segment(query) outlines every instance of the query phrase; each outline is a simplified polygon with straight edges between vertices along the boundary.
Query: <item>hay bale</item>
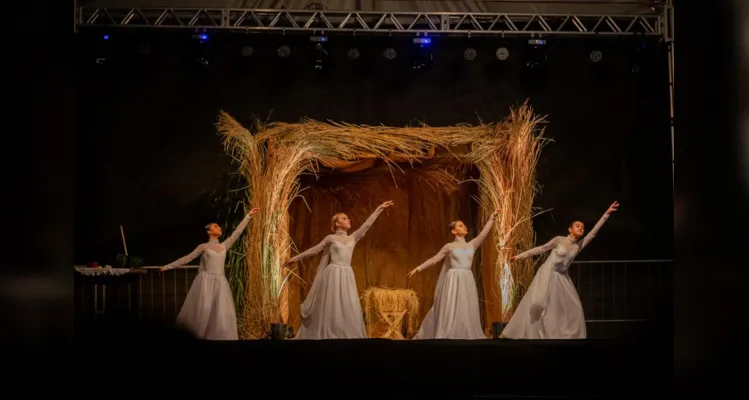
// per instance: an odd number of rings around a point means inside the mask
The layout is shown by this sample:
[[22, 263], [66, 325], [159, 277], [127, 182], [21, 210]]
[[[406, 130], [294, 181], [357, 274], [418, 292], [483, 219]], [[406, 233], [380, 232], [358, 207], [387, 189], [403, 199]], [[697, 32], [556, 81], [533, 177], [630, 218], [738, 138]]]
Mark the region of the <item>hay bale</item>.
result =
[[[409, 289], [372, 287], [366, 290], [362, 297], [362, 305], [365, 316], [365, 323], [369, 337], [374, 338], [405, 339], [413, 337], [419, 329], [419, 300], [415, 291]], [[405, 338], [403, 335], [405, 325]]]

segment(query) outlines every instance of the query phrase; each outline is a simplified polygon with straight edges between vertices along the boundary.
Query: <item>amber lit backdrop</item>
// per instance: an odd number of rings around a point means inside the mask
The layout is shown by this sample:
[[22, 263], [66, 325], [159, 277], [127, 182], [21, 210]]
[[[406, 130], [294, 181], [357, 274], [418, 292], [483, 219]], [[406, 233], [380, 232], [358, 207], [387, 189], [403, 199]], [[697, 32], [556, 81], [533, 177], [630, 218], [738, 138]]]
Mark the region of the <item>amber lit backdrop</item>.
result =
[[[431, 268], [407, 282], [406, 275], [410, 270], [438, 252], [445, 243], [452, 240], [447, 224], [456, 219], [463, 219], [471, 228], [476, 226], [477, 205], [471, 196], [476, 192], [476, 184], [468, 182], [459, 186], [459, 190], [447, 193], [412, 175], [406, 173], [394, 180], [390, 175], [380, 173], [364, 176], [337, 173], [323, 176], [318, 182], [306, 176], [302, 184], [310, 188], [303, 193], [304, 199], [295, 200], [290, 210], [291, 222], [290, 235], [301, 251], [316, 244], [330, 233], [330, 217], [339, 212], [345, 212], [351, 218], [353, 229], [357, 228], [374, 210], [378, 205], [387, 200], [393, 200], [396, 206], [387, 210], [381, 215], [362, 241], [358, 244], [353, 256], [352, 263], [360, 293], [372, 286], [396, 288], [410, 288], [418, 293], [420, 301], [420, 314], [425, 315], [431, 305], [433, 294], [440, 267]], [[305, 298], [319, 262], [320, 256], [303, 261], [300, 271], [301, 279], [293, 279], [290, 288], [290, 325], [298, 327], [301, 321], [299, 304]], [[470, 170], [462, 170], [464, 179]]]

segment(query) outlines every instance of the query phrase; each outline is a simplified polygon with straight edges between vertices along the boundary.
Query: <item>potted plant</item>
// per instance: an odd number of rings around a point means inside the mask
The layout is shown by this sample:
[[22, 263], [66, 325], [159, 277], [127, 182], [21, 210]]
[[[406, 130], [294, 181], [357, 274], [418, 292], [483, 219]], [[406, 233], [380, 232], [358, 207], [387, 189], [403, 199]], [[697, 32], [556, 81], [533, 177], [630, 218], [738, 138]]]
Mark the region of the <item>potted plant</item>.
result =
[[274, 340], [284, 340], [288, 338], [291, 331], [289, 326], [285, 324], [281, 323], [272, 323], [269, 334], [269, 339]]
[[118, 268], [136, 268], [143, 267], [144, 263], [143, 259], [141, 257], [132, 255], [119, 254], [116, 257], [117, 262], [116, 263]]

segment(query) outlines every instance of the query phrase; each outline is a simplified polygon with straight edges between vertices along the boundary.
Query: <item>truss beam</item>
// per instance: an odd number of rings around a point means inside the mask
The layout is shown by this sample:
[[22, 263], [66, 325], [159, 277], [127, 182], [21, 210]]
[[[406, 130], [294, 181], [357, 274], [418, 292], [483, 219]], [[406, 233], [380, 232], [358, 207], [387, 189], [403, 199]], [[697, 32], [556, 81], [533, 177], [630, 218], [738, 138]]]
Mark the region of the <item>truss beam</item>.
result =
[[380, 34], [433, 34], [466, 35], [577, 36], [622, 36], [638, 34], [652, 36], [663, 35], [662, 15], [601, 15], [545, 14], [471, 13], [439, 12], [426, 13], [412, 12], [363, 12], [316, 10], [252, 9], [209, 8], [90, 8], [80, 7], [77, 13], [77, 26], [82, 27], [178, 28], [200, 30], [225, 30], [279, 32], [348, 32]]

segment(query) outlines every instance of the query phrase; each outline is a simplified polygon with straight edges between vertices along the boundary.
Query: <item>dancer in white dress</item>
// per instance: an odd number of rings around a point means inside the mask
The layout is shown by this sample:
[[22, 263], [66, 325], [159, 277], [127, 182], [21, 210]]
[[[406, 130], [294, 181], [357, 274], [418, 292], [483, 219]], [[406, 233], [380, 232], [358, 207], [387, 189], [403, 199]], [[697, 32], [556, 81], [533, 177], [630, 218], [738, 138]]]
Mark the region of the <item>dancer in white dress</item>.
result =
[[214, 223], [206, 225], [206, 231], [209, 237], [209, 241], [200, 245], [191, 253], [159, 269], [163, 271], [183, 266], [200, 256], [200, 269], [191, 286], [176, 320], [178, 326], [187, 330], [199, 339], [216, 340], [238, 340], [236, 311], [230, 287], [224, 273], [224, 266], [227, 252], [241, 235], [245, 229], [252, 215], [259, 210], [254, 207], [244, 218], [236, 228], [229, 238], [222, 242], [217, 241], [223, 232], [218, 224]]
[[318, 267], [315, 277], [309, 292], [301, 306], [302, 324], [295, 339], [350, 339], [367, 338], [359, 296], [351, 263], [351, 259], [355, 246], [363, 237], [383, 210], [393, 205], [393, 201], [387, 201], [378, 207], [372, 215], [351, 235], [347, 233], [351, 226], [349, 218], [342, 213], [333, 216], [331, 222], [331, 230], [335, 233], [327, 236], [317, 245], [288, 260], [284, 266], [323, 252], [323, 256]]
[[407, 274], [409, 279], [415, 274], [443, 260], [442, 268], [436, 285], [433, 304], [414, 339], [486, 339], [480, 320], [480, 308], [477, 287], [472, 270], [472, 263], [475, 252], [483, 242], [490, 232], [499, 209], [490, 218], [478, 236], [469, 242], [464, 241], [468, 230], [462, 221], [456, 221], [450, 224], [450, 229], [455, 238], [454, 242], [446, 244], [437, 254]]
[[585, 317], [579, 297], [572, 281], [568, 274], [568, 270], [575, 257], [592, 241], [611, 213], [617, 210], [619, 203], [615, 201], [608, 209], [589, 233], [580, 240], [584, 233], [584, 224], [580, 221], [573, 221], [568, 228], [568, 235], [556, 237], [544, 245], [532, 249], [511, 258], [510, 261], [521, 259], [551, 251], [549, 256], [539, 269], [511, 319], [502, 333], [502, 337], [514, 339], [584, 339], [586, 335]]

